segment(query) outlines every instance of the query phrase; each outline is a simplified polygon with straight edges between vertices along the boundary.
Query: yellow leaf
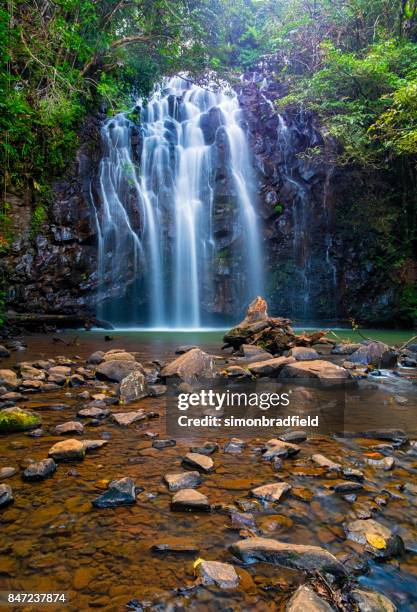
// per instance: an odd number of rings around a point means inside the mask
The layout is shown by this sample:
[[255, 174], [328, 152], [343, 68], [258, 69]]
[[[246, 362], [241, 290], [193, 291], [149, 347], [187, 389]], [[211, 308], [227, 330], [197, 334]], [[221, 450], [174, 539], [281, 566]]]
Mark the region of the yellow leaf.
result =
[[374, 534], [368, 533], [366, 533], [366, 538], [369, 544], [375, 548], [378, 549], [384, 549], [386, 546], [386, 542], [383, 537]]
[[194, 569], [198, 567], [201, 563], [205, 561], [203, 558], [199, 558], [193, 563], [193, 567]]
[[38, 191], [39, 191], [41, 187], [39, 183], [35, 180], [33, 180], [34, 188]]

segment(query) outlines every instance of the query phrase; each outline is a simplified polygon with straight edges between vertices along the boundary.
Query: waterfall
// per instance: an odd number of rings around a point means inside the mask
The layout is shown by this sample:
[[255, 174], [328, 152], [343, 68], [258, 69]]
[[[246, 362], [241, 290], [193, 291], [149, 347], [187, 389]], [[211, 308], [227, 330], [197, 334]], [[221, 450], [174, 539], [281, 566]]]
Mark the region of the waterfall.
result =
[[[98, 232], [98, 252], [99, 316], [118, 325], [140, 325], [158, 328], [198, 328], [206, 325], [212, 311], [221, 315], [225, 292], [232, 295], [227, 304], [234, 303], [236, 317], [245, 303], [263, 291], [263, 267], [258, 219], [255, 209], [251, 162], [237, 95], [230, 87], [199, 86], [178, 75], [163, 81], [154, 91], [147, 104], [137, 109], [141, 120], [137, 123], [122, 112], [104, 122], [101, 132], [103, 150], [95, 198]], [[225, 276], [234, 291], [226, 291], [223, 285]]]

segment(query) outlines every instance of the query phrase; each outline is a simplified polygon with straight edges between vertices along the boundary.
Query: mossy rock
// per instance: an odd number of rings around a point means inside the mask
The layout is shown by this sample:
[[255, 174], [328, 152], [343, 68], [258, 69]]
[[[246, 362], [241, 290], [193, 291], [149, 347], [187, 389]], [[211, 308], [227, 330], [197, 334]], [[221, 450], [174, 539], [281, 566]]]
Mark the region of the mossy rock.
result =
[[36, 413], [16, 407], [9, 407], [11, 408], [6, 408], [0, 411], [0, 433], [9, 433], [29, 430], [37, 428], [41, 424], [41, 419]]

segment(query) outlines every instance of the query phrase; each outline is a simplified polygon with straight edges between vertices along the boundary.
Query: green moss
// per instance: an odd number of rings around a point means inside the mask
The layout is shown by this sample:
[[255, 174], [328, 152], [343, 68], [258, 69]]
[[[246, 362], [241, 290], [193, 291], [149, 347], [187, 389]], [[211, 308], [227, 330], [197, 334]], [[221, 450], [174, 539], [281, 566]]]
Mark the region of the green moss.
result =
[[0, 433], [7, 433], [27, 430], [35, 428], [40, 424], [41, 420], [39, 416], [33, 413], [17, 408], [11, 408], [0, 411]]

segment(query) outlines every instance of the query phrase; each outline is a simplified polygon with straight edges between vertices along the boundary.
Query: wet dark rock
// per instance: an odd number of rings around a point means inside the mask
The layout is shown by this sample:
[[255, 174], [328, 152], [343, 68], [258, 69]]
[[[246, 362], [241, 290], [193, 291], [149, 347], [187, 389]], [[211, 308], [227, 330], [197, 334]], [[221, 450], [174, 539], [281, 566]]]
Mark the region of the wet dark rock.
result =
[[210, 505], [206, 496], [199, 492], [192, 489], [182, 489], [173, 496], [171, 503], [171, 509], [174, 511], [210, 512]]
[[90, 364], [95, 365], [99, 365], [103, 360], [105, 352], [101, 351], [97, 351], [93, 353], [87, 358], [87, 363]]
[[6, 358], [10, 356], [10, 352], [5, 346], [1, 345], [0, 346], [0, 358]]
[[216, 443], [211, 442], [207, 441], [208, 442], [205, 442], [203, 446], [195, 447], [191, 447], [190, 449], [191, 453], [198, 454], [207, 455], [211, 455], [215, 453], [219, 449], [219, 445]]
[[12, 490], [10, 486], [6, 484], [0, 484], [0, 508], [6, 506], [10, 504], [14, 501], [13, 494]]
[[161, 450], [165, 448], [172, 447], [176, 445], [176, 440], [172, 439], [157, 439], [152, 442], [152, 447]]
[[151, 397], [159, 397], [165, 394], [167, 390], [167, 386], [160, 384], [162, 385], [152, 385], [148, 386], [148, 395]]
[[53, 475], [57, 467], [55, 461], [51, 458], [45, 459], [38, 462], [32, 463], [25, 469], [22, 475], [23, 480], [28, 481], [38, 481], [43, 480]]
[[357, 606], [358, 612], [395, 612], [398, 610], [391, 600], [381, 593], [375, 592], [364, 591], [360, 589], [355, 589], [350, 592], [350, 597], [353, 603]]
[[84, 432], [84, 427], [81, 422], [74, 421], [71, 421], [55, 426], [55, 432], [57, 435], [76, 434], [80, 435]]
[[348, 480], [352, 480], [363, 481], [364, 479], [364, 474], [360, 470], [353, 468], [345, 468], [344, 467], [343, 472], [344, 477], [348, 479]]
[[0, 468], [0, 480], [3, 480], [9, 478], [13, 476], [17, 473], [17, 470], [15, 468], [11, 467], [2, 467], [4, 468]]
[[265, 451], [262, 456], [264, 460], [271, 460], [276, 457], [285, 458], [291, 457], [296, 455], [301, 451], [300, 447], [294, 444], [277, 439], [270, 439], [266, 444]]
[[315, 574], [317, 571], [331, 574], [338, 578], [346, 578], [346, 571], [342, 563], [335, 557], [325, 549], [317, 546], [300, 545], [283, 542], [272, 539], [255, 537], [242, 540], [231, 545], [229, 548], [232, 554], [245, 563], [250, 564], [260, 562], [266, 562], [302, 571], [310, 572]]
[[121, 381], [119, 390], [120, 398], [123, 403], [128, 403], [146, 397], [148, 393], [145, 376], [141, 370], [137, 369]]
[[381, 368], [387, 368], [394, 367], [397, 363], [397, 353], [385, 344], [381, 342], [373, 341], [363, 345], [356, 351], [351, 354], [349, 358], [349, 362], [367, 365], [372, 365]]
[[107, 444], [109, 440], [103, 439], [88, 439], [86, 440], [82, 440], [82, 443], [86, 452], [92, 451], [101, 448]]
[[291, 490], [291, 485], [283, 482], [278, 482], [280, 483], [275, 483], [263, 485], [255, 488], [251, 490], [252, 496], [263, 501], [278, 502], [284, 494]]
[[289, 350], [288, 356], [294, 357], [298, 361], [309, 361], [321, 358], [320, 357], [316, 350], [312, 348], [306, 347], [295, 347]]
[[120, 382], [127, 377], [133, 372], [137, 371], [141, 371], [141, 365], [135, 361], [125, 360], [109, 360], [111, 361], [106, 361], [98, 365], [96, 369], [96, 375], [99, 380], [108, 380], [116, 382]]
[[85, 381], [83, 377], [79, 374], [73, 374], [69, 379], [69, 385], [72, 387], [77, 387], [85, 384]]
[[193, 349], [195, 349], [199, 348], [198, 346], [194, 345], [182, 345], [184, 346], [180, 346], [175, 349], [175, 354], [181, 355]]
[[244, 513], [234, 510], [230, 512], [231, 523], [231, 527], [238, 530], [245, 529], [256, 530], [256, 525], [253, 513]]
[[198, 570], [203, 584], [208, 585], [213, 585], [213, 584], [222, 589], [233, 589], [237, 587], [239, 583], [239, 577], [235, 569], [231, 564], [214, 561], [207, 561], [205, 560], [198, 564]]
[[151, 551], [159, 553], [174, 554], [191, 554], [199, 552], [199, 547], [196, 543], [189, 539], [185, 538], [168, 537], [160, 540], [154, 543], [151, 547]]
[[126, 427], [138, 421], [148, 418], [148, 414], [143, 410], [142, 410], [128, 412], [112, 413], [112, 419], [119, 425]]
[[200, 485], [202, 481], [199, 471], [187, 471], [189, 472], [177, 473], [169, 473], [164, 475], [164, 479], [168, 486], [169, 490], [174, 492], [183, 489], [191, 489], [196, 487]]
[[337, 493], [346, 493], [363, 489], [363, 486], [360, 482], [356, 481], [343, 481], [335, 484], [330, 487]]
[[311, 587], [303, 585], [297, 589], [288, 602], [286, 606], [286, 612], [330, 612], [335, 611], [333, 607], [328, 604], [325, 600], [318, 596], [316, 592]]
[[119, 506], [134, 504], [136, 500], [136, 492], [135, 483], [133, 479], [129, 477], [126, 477], [121, 479], [115, 480], [109, 483], [108, 490], [92, 502], [95, 507], [100, 508], [113, 508]]
[[56, 443], [49, 451], [49, 456], [56, 461], [62, 461], [83, 460], [85, 455], [85, 447], [82, 441], [74, 439], [68, 439], [61, 442]]
[[236, 438], [232, 438], [229, 442], [226, 443], [224, 448], [224, 452], [230, 454], [237, 454], [241, 453], [245, 445], [244, 441], [240, 439]]
[[341, 434], [342, 437], [351, 438], [360, 438], [375, 439], [392, 441], [398, 444], [404, 444], [408, 441], [408, 437], [404, 430], [396, 429], [376, 429], [374, 430], [368, 430], [364, 431], [350, 432], [346, 431]]
[[358, 543], [364, 545], [366, 551], [370, 552], [373, 556], [385, 558], [400, 555], [404, 552], [404, 544], [400, 536], [396, 535], [387, 527], [372, 519], [358, 519], [344, 525], [345, 532], [348, 539]]
[[301, 442], [305, 441], [307, 438], [307, 434], [305, 431], [299, 430], [295, 430], [293, 431], [289, 431], [277, 436], [279, 440], [290, 443]]
[[197, 347], [188, 351], [164, 367], [161, 371], [161, 377], [165, 379], [175, 380], [191, 384], [201, 379], [213, 379], [216, 375], [215, 364], [212, 357]]
[[208, 456], [197, 453], [187, 453], [185, 457], [183, 458], [182, 463], [184, 466], [194, 468], [200, 471], [205, 472], [210, 472], [214, 470], [214, 463], [212, 459]]

